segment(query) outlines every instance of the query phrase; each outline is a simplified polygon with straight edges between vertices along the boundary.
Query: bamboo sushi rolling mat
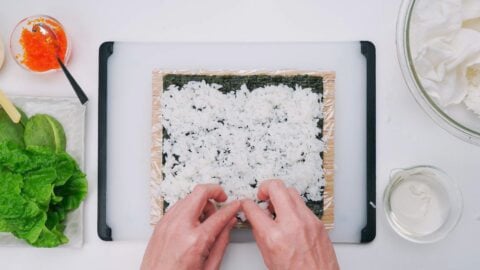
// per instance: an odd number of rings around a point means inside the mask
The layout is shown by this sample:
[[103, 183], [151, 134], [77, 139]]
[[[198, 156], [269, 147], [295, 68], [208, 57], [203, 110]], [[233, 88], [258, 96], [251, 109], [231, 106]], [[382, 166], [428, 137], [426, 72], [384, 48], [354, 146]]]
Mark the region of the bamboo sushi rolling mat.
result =
[[[163, 91], [163, 76], [166, 74], [184, 74], [207, 75], [235, 75], [239, 76], [244, 75], [279, 75], [284, 76], [303, 75], [318, 76], [322, 77], [323, 87], [323, 123], [322, 140], [326, 142], [325, 149], [323, 153], [323, 168], [325, 180], [325, 186], [323, 196], [323, 214], [321, 218], [324, 225], [327, 230], [333, 229], [334, 225], [334, 136], [335, 118], [334, 114], [335, 108], [335, 72], [331, 71], [314, 71], [310, 72], [292, 71], [258, 72], [247, 72], [243, 71], [239, 72], [169, 72], [154, 70], [152, 73], [152, 136], [151, 159], [151, 178], [150, 182], [151, 202], [151, 225], [155, 225], [164, 213], [164, 199], [158, 195], [158, 190], [162, 180], [162, 162], [163, 128], [161, 115], [161, 98]], [[244, 227], [241, 223], [238, 227]]]

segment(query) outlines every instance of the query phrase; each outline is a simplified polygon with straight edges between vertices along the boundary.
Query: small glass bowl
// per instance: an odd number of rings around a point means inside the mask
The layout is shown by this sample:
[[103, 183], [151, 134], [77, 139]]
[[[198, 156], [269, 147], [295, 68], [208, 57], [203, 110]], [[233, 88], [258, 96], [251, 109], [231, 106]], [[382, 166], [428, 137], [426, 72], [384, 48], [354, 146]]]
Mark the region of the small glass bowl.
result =
[[24, 49], [20, 42], [20, 40], [23, 29], [26, 29], [31, 31], [34, 24], [33, 22], [41, 21], [48, 26], [55, 27], [47, 22], [52, 21], [62, 28], [65, 34], [67, 43], [66, 51], [63, 63], [66, 65], [69, 59], [71, 50], [71, 42], [68, 35], [63, 26], [59, 21], [52, 17], [45, 15], [34, 15], [21, 20], [15, 27], [10, 37], [10, 52], [12, 56], [16, 61], [16, 63], [26, 70], [30, 71], [30, 72], [43, 74], [44, 73], [50, 73], [61, 69], [61, 67], [56, 68], [43, 71], [36, 71], [31, 69], [23, 63]]
[[[390, 181], [385, 190], [383, 199], [385, 212], [388, 222], [396, 233], [407, 240], [418, 243], [431, 243], [439, 241], [445, 238], [456, 226], [462, 214], [463, 208], [462, 196], [457, 183], [444, 172], [436, 167], [428, 166], [418, 166], [409, 168], [392, 170], [390, 178]], [[404, 200], [400, 197], [395, 197], [395, 191], [401, 192], [407, 188], [411, 193], [415, 192], [416, 198], [409, 201]], [[435, 214], [427, 214], [428, 206], [434, 200], [443, 207], [444, 212]], [[428, 187], [436, 195], [428, 196], [424, 194], [432, 195], [425, 192], [424, 187]], [[416, 181], [417, 186], [407, 186], [410, 181]], [[402, 204], [403, 210], [398, 209], [398, 204]], [[426, 219], [430, 219], [431, 223], [430, 226]], [[405, 215], [406, 210], [414, 210], [409, 212]], [[418, 204], [423, 205], [418, 208]], [[421, 208], [426, 205], [427, 208]]]

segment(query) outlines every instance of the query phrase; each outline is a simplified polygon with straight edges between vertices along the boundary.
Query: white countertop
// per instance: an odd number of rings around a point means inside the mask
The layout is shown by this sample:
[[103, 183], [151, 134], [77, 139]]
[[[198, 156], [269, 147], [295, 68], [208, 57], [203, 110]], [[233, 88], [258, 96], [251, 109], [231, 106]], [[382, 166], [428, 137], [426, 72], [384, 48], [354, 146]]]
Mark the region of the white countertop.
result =
[[[3, 0], [0, 10], [0, 38], [6, 43], [13, 28], [20, 19], [35, 14], [48, 14], [58, 19], [65, 27], [73, 42], [73, 51], [69, 68], [90, 99], [87, 115], [86, 160], [90, 186], [90, 192], [85, 204], [85, 243], [82, 249], [61, 248], [57, 249], [0, 248], [0, 269], [139, 269], [146, 242], [104, 242], [97, 237], [96, 229], [97, 213], [97, 138], [98, 46], [105, 40], [134, 41], [316, 41], [371, 40], [376, 44], [377, 52], [377, 239], [366, 245], [335, 245], [337, 255], [342, 269], [477, 269], [480, 264], [480, 148], [463, 142], [449, 134], [434, 123], [415, 102], [403, 80], [397, 61], [395, 43], [396, 18], [400, 0], [329, 1], [303, 0], [290, 1], [282, 0], [175, 0], [131, 1], [123, 5], [118, 1], [65, 1]], [[444, 240], [435, 244], [421, 245], [410, 243], [396, 235], [388, 225], [380, 202], [391, 169], [426, 164], [438, 166], [458, 181], [464, 197], [463, 215], [456, 229]], [[0, 87], [10, 94], [63, 96], [74, 95], [62, 74], [37, 75], [24, 72], [9, 55], [4, 67], [0, 71]], [[264, 269], [262, 259], [254, 243], [246, 244], [231, 244], [224, 259], [222, 269]]]

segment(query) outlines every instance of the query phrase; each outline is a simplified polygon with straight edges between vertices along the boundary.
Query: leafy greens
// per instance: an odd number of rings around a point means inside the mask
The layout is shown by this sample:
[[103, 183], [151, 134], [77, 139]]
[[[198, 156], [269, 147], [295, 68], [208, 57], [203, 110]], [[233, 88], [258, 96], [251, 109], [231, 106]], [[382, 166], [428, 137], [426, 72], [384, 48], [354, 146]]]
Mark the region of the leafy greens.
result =
[[66, 139], [63, 128], [57, 120], [48, 115], [35, 115], [29, 119], [23, 114], [22, 121], [18, 124], [12, 123], [4, 111], [0, 108], [0, 231], [10, 233], [36, 247], [55, 247], [67, 243], [69, 239], [64, 235], [66, 217], [68, 213], [78, 208], [86, 196], [87, 192], [87, 182], [85, 174], [81, 171], [76, 162], [65, 150]]

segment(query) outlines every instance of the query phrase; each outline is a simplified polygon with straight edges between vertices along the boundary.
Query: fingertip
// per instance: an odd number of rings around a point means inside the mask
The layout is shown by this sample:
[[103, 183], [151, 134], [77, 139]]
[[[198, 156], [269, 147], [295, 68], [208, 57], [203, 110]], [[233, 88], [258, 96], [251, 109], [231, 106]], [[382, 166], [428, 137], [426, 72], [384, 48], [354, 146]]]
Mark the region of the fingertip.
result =
[[228, 198], [228, 197], [224, 191], [223, 188], [216, 198], [214, 198], [216, 202], [225, 202]]
[[184, 204], [188, 204], [188, 207], [184, 207], [191, 217], [196, 219], [199, 215], [200, 216], [204, 208], [208, 201], [223, 202], [227, 200], [227, 196], [223, 189], [220, 185], [216, 184], [199, 184], [194, 187], [192, 192], [184, 199]]
[[[241, 202], [237, 200], [235, 200], [226, 204], [217, 211], [222, 213], [222, 215], [235, 217], [236, 213], [241, 209]], [[227, 220], [225, 220], [225, 225], [227, 222]]]
[[215, 193], [215, 197], [213, 199], [218, 202], [223, 202], [227, 200], [228, 198], [228, 197], [223, 188], [223, 187], [217, 184], [212, 184], [212, 185], [216, 192]]
[[257, 199], [263, 201], [265, 201], [269, 199], [269, 195], [268, 194], [265, 190], [261, 189], [259, 189], [257, 195]]
[[239, 200], [236, 200], [232, 201], [226, 205], [232, 208], [237, 209], [237, 210], [241, 208], [241, 202]]
[[266, 191], [273, 187], [284, 189], [286, 189], [286, 185], [284, 184], [283, 180], [277, 179], [269, 179], [269, 180], [262, 181], [259, 187], [259, 191], [265, 192]]
[[257, 219], [263, 219], [262, 215], [268, 217], [267, 212], [263, 209], [255, 202], [252, 200], [243, 200], [242, 205], [242, 210], [247, 220], [251, 223], [256, 223]]
[[242, 207], [242, 203], [240, 201], [236, 200], [234, 201], [233, 201], [229, 203], [229, 207], [231, 207], [233, 212], [234, 212], [235, 217], [236, 215], [239, 211], [240, 211]]
[[198, 200], [203, 200], [212, 199], [218, 202], [222, 202], [226, 200], [228, 198], [225, 192], [221, 186], [217, 184], [199, 184], [197, 185], [196, 185], [191, 193], [188, 197], [191, 199]]
[[279, 190], [286, 190], [287, 188], [283, 181], [279, 179], [270, 179], [262, 182], [261, 183], [258, 190], [257, 197], [260, 200], [267, 200], [270, 198], [270, 194], [272, 191], [272, 189]]
[[232, 218], [232, 219], [229, 224], [230, 229], [232, 229], [237, 223], [238, 222], [236, 217]]
[[269, 185], [271, 181], [272, 180], [265, 180], [267, 181], [263, 181], [259, 186], [257, 194], [257, 199], [260, 200], [268, 200], [269, 198], [268, 192], [267, 190]]
[[272, 179], [269, 185], [270, 188], [273, 187], [284, 189], [288, 189], [287, 188], [283, 180], [278, 179], [274, 179], [273, 181]]
[[263, 181], [261, 185], [263, 184], [265, 186], [276, 185], [286, 187], [283, 181], [284, 180], [278, 179], [271, 179]]
[[246, 207], [249, 207], [251, 206], [256, 203], [253, 200], [249, 199], [242, 199], [241, 202], [242, 209], [244, 209], [246, 205]]

